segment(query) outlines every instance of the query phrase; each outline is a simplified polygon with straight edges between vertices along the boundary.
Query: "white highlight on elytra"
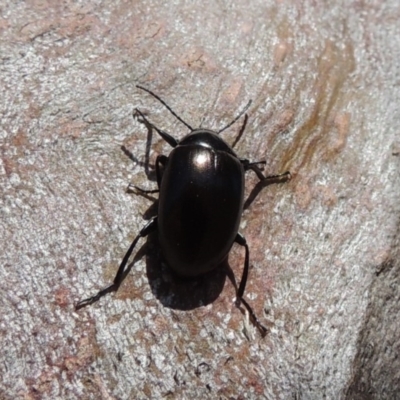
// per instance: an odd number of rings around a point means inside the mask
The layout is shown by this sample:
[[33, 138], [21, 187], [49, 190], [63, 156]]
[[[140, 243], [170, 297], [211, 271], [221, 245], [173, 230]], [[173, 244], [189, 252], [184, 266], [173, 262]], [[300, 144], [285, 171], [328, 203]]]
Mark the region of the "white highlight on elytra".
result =
[[194, 161], [199, 167], [205, 167], [203, 166], [207, 163], [209, 156], [208, 158], [207, 154], [201, 153], [199, 154], [197, 154]]

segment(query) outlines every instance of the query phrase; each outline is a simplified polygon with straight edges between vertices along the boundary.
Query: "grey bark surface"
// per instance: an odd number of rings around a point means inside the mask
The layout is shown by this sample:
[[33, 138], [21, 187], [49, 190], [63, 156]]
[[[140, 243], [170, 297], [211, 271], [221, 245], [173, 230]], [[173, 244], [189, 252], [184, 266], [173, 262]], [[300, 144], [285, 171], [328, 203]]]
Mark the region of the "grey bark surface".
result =
[[[0, 152], [0, 275], [1, 399], [261, 399], [397, 399], [400, 392], [399, 172], [400, 162], [400, 23], [399, 1], [338, 1], [327, 4], [310, 1], [254, 1], [182, 2], [133, 1], [33, 2], [8, 2], [0, 7]], [[212, 282], [175, 284], [160, 258], [156, 237], [141, 241], [133, 267], [119, 291], [75, 313], [74, 304], [110, 283], [130, 243], [155, 210], [151, 199], [126, 193], [127, 183], [155, 189], [154, 161], [158, 154], [168, 154], [170, 147], [131, 115], [138, 106], [154, 124], [181, 139], [188, 131], [154, 99], [134, 86], [141, 84], [155, 91], [190, 125], [217, 129], [227, 124], [251, 98], [248, 126], [235, 151], [242, 157], [256, 161], [267, 159], [266, 174], [292, 171], [292, 182], [262, 189], [244, 212], [240, 228], [250, 247], [251, 272], [245, 296], [270, 333], [263, 339], [234, 303], [236, 289], [221, 271]], [[239, 282], [244, 259], [243, 249], [234, 245], [228, 262]], [[241, 123], [222, 134], [232, 144]], [[258, 180], [247, 173], [246, 197]]]

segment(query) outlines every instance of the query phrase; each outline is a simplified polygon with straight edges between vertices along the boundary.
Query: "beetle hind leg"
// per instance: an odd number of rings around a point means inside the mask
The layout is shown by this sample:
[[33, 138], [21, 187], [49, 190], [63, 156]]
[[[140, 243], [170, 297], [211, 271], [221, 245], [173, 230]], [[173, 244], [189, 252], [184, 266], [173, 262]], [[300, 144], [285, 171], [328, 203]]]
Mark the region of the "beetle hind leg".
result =
[[245, 262], [241, 280], [237, 291], [236, 298], [236, 306], [239, 307], [241, 303], [248, 311], [251, 320], [262, 336], [265, 337], [268, 331], [266, 327], [260, 323], [260, 322], [251, 307], [243, 297], [248, 277], [249, 267], [249, 249], [245, 238], [239, 233], [238, 233], [234, 241], [245, 248]]
[[139, 233], [133, 241], [122, 261], [112, 284], [101, 290], [95, 295], [86, 299], [79, 301], [75, 306], [75, 310], [78, 310], [88, 305], [90, 305], [98, 301], [102, 297], [111, 292], [117, 291], [119, 287], [125, 278], [130, 268], [126, 268], [128, 261], [131, 256], [134, 249], [140, 238], [146, 237], [149, 234], [157, 229], [157, 217], [154, 217]]

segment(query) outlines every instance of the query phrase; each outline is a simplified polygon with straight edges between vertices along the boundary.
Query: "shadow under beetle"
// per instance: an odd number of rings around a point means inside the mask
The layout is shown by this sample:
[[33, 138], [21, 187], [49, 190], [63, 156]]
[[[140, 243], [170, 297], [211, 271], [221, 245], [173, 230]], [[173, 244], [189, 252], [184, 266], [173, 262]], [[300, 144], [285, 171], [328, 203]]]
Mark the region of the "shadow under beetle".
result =
[[139, 109], [135, 110], [149, 128], [154, 129], [173, 149], [169, 156], [159, 155], [156, 160], [157, 190], [144, 190], [134, 186], [141, 193], [159, 193], [158, 215], [152, 218], [133, 241], [122, 261], [112, 284], [101, 290], [94, 296], [78, 302], [74, 308], [78, 309], [95, 302], [108, 293], [118, 289], [126, 275], [128, 261], [139, 239], [144, 237], [157, 230], [162, 255], [171, 269], [179, 275], [185, 277], [193, 277], [204, 274], [220, 265], [226, 258], [234, 242], [245, 248], [245, 259], [243, 273], [236, 296], [236, 306], [242, 304], [248, 311], [253, 322], [263, 336], [268, 331], [258, 320], [250, 306], [243, 297], [249, 270], [249, 248], [244, 237], [238, 231], [243, 208], [245, 175], [245, 171], [252, 170], [263, 184], [282, 183], [291, 179], [290, 173], [265, 177], [258, 165], [266, 164], [266, 161], [250, 162], [246, 159], [240, 159], [232, 149], [243, 133], [247, 122], [247, 114], [237, 138], [232, 148], [218, 135], [236, 122], [249, 108], [251, 100], [246, 106], [229, 124], [216, 132], [202, 128], [194, 129], [174, 112], [162, 99], [151, 91], [141, 86], [136, 86], [151, 95], [164, 105], [176, 118], [192, 132], [179, 141], [166, 132], [153, 125]]

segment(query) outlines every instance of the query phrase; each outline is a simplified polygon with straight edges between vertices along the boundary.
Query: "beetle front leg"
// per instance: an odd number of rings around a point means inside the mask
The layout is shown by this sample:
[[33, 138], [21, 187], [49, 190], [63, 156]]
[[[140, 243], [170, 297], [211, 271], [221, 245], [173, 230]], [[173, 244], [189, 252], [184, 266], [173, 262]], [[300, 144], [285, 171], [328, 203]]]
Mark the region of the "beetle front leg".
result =
[[95, 295], [89, 298], [83, 300], [79, 302], [75, 305], [75, 310], [78, 310], [97, 301], [102, 297], [110, 292], [117, 291], [129, 271], [125, 269], [129, 259], [134, 249], [140, 238], [146, 237], [149, 234], [157, 229], [157, 217], [154, 217], [140, 232], [134, 240], [129, 248], [122, 261], [112, 284], [105, 288], [101, 290]]
[[238, 244], [245, 247], [245, 262], [241, 280], [237, 291], [236, 298], [236, 306], [239, 307], [242, 303], [249, 313], [251, 319], [253, 323], [257, 328], [260, 332], [263, 338], [267, 333], [267, 328], [262, 325], [259, 321], [251, 307], [243, 297], [248, 277], [249, 267], [249, 249], [245, 238], [238, 232], [234, 241]]
[[158, 189], [150, 189], [152, 190], [143, 189], [137, 186], [130, 183], [127, 188], [127, 191], [130, 192], [138, 191], [142, 194], [149, 194], [158, 193], [160, 190], [161, 181], [162, 177], [162, 171], [160, 165], [165, 168], [168, 158], [168, 157], [164, 155], [158, 155], [156, 159], [156, 175], [157, 179]]

